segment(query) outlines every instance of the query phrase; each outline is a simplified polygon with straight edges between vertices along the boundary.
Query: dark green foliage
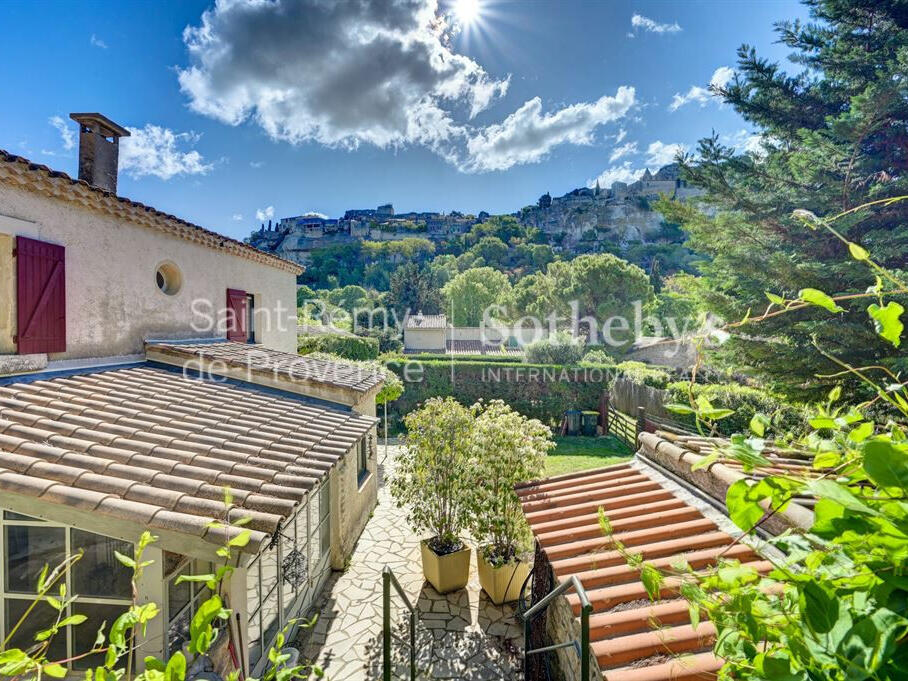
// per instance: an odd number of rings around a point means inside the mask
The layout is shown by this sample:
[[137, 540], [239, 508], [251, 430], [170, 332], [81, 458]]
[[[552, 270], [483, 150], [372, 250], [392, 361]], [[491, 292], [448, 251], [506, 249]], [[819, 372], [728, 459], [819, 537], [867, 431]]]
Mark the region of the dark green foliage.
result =
[[[706, 397], [715, 408], [734, 409], [734, 414], [717, 422], [718, 431], [725, 436], [749, 430], [751, 419], [758, 413], [768, 416], [771, 424], [767, 434], [778, 436], [788, 433], [802, 433], [806, 428], [805, 413], [802, 408], [789, 404], [782, 398], [765, 391], [733, 383], [717, 384], [691, 384], [687, 382], [677, 382], [666, 385], [665, 404], [689, 404], [689, 390], [693, 391], [694, 400], [702, 395]], [[690, 414], [673, 414], [672, 418], [680, 422], [689, 428], [695, 429], [695, 417]]]
[[379, 342], [378, 338], [340, 335], [332, 335], [308, 336], [298, 338], [298, 353], [304, 355], [314, 352], [323, 352], [354, 360], [365, 360], [377, 358], [379, 353]]
[[395, 328], [381, 328], [377, 326], [359, 332], [361, 335], [378, 340], [378, 350], [380, 354], [401, 352], [403, 348], [403, 344], [400, 333]]
[[607, 386], [607, 371], [596, 367], [568, 367], [519, 363], [474, 361], [453, 363], [444, 360], [424, 361], [403, 358], [387, 362], [387, 366], [404, 380], [406, 390], [402, 397], [389, 405], [389, 421], [399, 427], [403, 416], [431, 397], [452, 396], [466, 406], [480, 400], [501, 399], [521, 414], [531, 418], [536, 418], [549, 425], [558, 425], [566, 409], [595, 409], [602, 392]]
[[[699, 212], [691, 205], [660, 203], [657, 209], [691, 233], [691, 247], [712, 257], [701, 268], [708, 286], [704, 300], [710, 310], [726, 320], [742, 319], [750, 309], [755, 316], [767, 306], [766, 291], [794, 299], [803, 288], [815, 288], [830, 294], [862, 293], [867, 288], [863, 265], [849, 258], [846, 246], [826, 231], [815, 231], [791, 214], [798, 208], [826, 218], [867, 202], [908, 193], [908, 14], [903, 1], [847, 2], [840, 0], [814, 0], [808, 2], [816, 23], [781, 22], [777, 30], [782, 41], [792, 49], [794, 61], [810, 70], [791, 76], [744, 44], [738, 52], [737, 77], [718, 93], [764, 134], [764, 154], [743, 154], [720, 143], [717, 136], [700, 141], [697, 158], [685, 158], [682, 164], [686, 180], [707, 190], [710, 213]], [[797, 398], [813, 398], [827, 391], [833, 380], [816, 376], [835, 372], [839, 367], [814, 350], [814, 344], [856, 367], [878, 362], [896, 368], [906, 355], [879, 338], [866, 314], [867, 299], [844, 302], [845, 313], [832, 317], [815, 308], [800, 311], [791, 319], [771, 319], [761, 326], [759, 334], [738, 335], [723, 346], [719, 357], [761, 377], [775, 389]], [[835, 223], [847, 239], [872, 251], [879, 264], [898, 270], [908, 265], [908, 204], [903, 202], [862, 211]]]
[[654, 388], [660, 389], [664, 388], [669, 384], [673, 377], [671, 370], [664, 368], [650, 365], [637, 361], [627, 361], [619, 363], [615, 368], [619, 376], [638, 385], [645, 385]]
[[432, 271], [427, 266], [412, 262], [408, 262], [397, 268], [391, 276], [390, 281], [389, 300], [401, 319], [408, 311], [413, 314], [420, 312], [427, 314], [436, 314], [441, 312], [442, 302], [440, 287]]

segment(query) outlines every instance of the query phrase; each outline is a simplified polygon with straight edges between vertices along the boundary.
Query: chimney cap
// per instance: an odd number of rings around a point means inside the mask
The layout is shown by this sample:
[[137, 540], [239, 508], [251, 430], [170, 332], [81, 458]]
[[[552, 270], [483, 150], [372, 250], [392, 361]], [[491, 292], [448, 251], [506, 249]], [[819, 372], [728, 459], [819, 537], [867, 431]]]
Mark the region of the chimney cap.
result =
[[99, 113], [71, 113], [70, 118], [82, 125], [90, 127], [96, 125], [104, 136], [111, 137], [126, 137], [130, 136], [130, 132], [126, 129], [112, 121], [105, 116]]

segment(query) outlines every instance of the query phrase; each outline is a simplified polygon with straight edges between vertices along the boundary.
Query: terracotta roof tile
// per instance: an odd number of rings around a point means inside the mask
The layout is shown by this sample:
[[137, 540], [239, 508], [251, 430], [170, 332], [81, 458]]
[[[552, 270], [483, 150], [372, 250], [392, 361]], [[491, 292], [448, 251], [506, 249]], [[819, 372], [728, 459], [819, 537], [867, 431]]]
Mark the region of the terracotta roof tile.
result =
[[[713, 678], [721, 663], [710, 653], [716, 632], [711, 622], [701, 622], [696, 629], [691, 626], [686, 602], [678, 597], [678, 578], [667, 577], [659, 602], [650, 601], [638, 574], [614, 546], [615, 539], [656, 567], [666, 569], [683, 556], [695, 570], [714, 565], [720, 554], [766, 572], [772, 567], [743, 542], [728, 549], [734, 540], [715, 523], [642, 465], [622, 464], [602, 469], [561, 476], [519, 486], [518, 495], [537, 542], [547, 556], [558, 583], [577, 575], [584, 587], [594, 609], [590, 619], [591, 647], [606, 681], [669, 681]], [[604, 536], [597, 517], [601, 507], [613, 529], [613, 539]], [[570, 592], [566, 599], [577, 616], [580, 612], [579, 596]], [[666, 656], [683, 656], [666, 663]]]
[[[261, 391], [253, 385], [218, 384], [186, 378], [167, 369], [143, 367], [108, 370], [65, 378], [42, 379], [0, 387], [0, 491], [38, 499], [49, 504], [92, 511], [108, 517], [219, 543], [223, 535], [207, 527], [227, 511], [223, 505], [224, 486], [230, 486], [234, 498], [230, 518], [250, 517], [253, 539], [245, 549], [253, 553], [328, 473], [338, 457], [375, 426], [376, 420], [353, 412], [314, 406], [296, 396]], [[91, 400], [85, 401], [86, 387], [91, 387]]]
[[[146, 350], [153, 359], [184, 364], [188, 361], [199, 360], [221, 363], [230, 368], [265, 374], [295, 382], [299, 381], [345, 388], [361, 393], [370, 391], [384, 383], [381, 375], [357, 365], [311, 358], [269, 349], [262, 346], [231, 342], [174, 343], [156, 342], [146, 344]], [[217, 365], [210, 369], [217, 374]]]

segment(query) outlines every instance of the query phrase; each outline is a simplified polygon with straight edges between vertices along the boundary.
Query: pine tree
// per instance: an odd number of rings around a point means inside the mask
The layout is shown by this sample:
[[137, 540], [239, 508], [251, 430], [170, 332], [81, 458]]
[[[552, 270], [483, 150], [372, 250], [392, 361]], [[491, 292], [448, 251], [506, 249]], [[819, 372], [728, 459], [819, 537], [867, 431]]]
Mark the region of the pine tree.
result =
[[[791, 213], [800, 208], [825, 218], [874, 200], [908, 194], [908, 4], [903, 0], [808, 0], [812, 19], [807, 23], [782, 21], [775, 26], [781, 41], [793, 49], [790, 59], [804, 70], [791, 76], [746, 45], [739, 48], [736, 75], [727, 86], [713, 90], [759, 130], [759, 149], [742, 152], [721, 143], [717, 135], [701, 140], [695, 155], [681, 158], [684, 177], [707, 191], [700, 205], [659, 202], [668, 219], [680, 223], [690, 235], [690, 246], [712, 258], [701, 268], [707, 285], [706, 302], [710, 310], [729, 321], [762, 311], [767, 305], [766, 291], [795, 298], [801, 288], [816, 288], [831, 294], [862, 293], [866, 287], [866, 267], [849, 259], [845, 245], [823, 231], [813, 231]], [[840, 369], [813, 345], [855, 366], [882, 363], [890, 367], [908, 369], [908, 354], [882, 342], [868, 322], [866, 307], [873, 300], [859, 299], [845, 306], [847, 312], [833, 317], [811, 309], [798, 312], [799, 320], [760, 324], [759, 336], [735, 335], [717, 354], [739, 371], [752, 372], [791, 397], [816, 397], [829, 381], [820, 376]], [[908, 260], [908, 201], [861, 211], [836, 223], [848, 238], [869, 250], [878, 261], [893, 269], [904, 269]]]

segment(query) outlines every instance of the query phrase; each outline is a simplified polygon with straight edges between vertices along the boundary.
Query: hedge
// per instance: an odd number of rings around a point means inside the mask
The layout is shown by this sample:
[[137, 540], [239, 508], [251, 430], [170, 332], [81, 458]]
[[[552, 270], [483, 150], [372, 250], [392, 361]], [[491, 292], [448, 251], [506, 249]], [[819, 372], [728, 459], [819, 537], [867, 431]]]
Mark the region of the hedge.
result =
[[379, 352], [379, 342], [377, 338], [331, 334], [315, 336], [303, 336], [298, 338], [298, 354], [305, 355], [314, 352], [323, 352], [354, 360], [362, 360], [377, 359]]
[[385, 364], [403, 379], [405, 388], [403, 396], [389, 405], [389, 420], [394, 428], [400, 428], [404, 416], [432, 396], [452, 396], [465, 405], [470, 405], [479, 400], [501, 399], [517, 411], [531, 418], [536, 418], [551, 426], [557, 426], [567, 409], [595, 409], [608, 381], [608, 368], [592, 366], [568, 366], [476, 361], [452, 363], [443, 359], [415, 361], [407, 357], [389, 361]]
[[672, 371], [669, 369], [647, 364], [637, 361], [624, 361], [616, 366], [617, 372], [624, 378], [638, 385], [645, 385], [653, 388], [662, 389], [666, 387], [672, 380]]
[[452, 361], [457, 363], [468, 362], [518, 364], [523, 364], [521, 355], [512, 354], [514, 355], [497, 354], [493, 355], [471, 354], [458, 354], [450, 355], [443, 353], [435, 353], [423, 352], [425, 353], [403, 354], [398, 353], [396, 359], [400, 361], [429, 361], [436, 362], [443, 361], [450, 364]]
[[[713, 406], [735, 410], [734, 414], [718, 422], [718, 427], [721, 434], [730, 435], [741, 432], [749, 432], [750, 419], [759, 411], [772, 419], [771, 434], [777, 437], [790, 433], [802, 432], [806, 427], [804, 409], [786, 402], [781, 398], [759, 389], [730, 383], [716, 384], [703, 384], [697, 383], [693, 385], [694, 398], [704, 395], [709, 399]], [[665, 387], [665, 404], [689, 404], [689, 382], [674, 382]], [[695, 429], [695, 420], [693, 415], [672, 413], [671, 418], [688, 428]]]

